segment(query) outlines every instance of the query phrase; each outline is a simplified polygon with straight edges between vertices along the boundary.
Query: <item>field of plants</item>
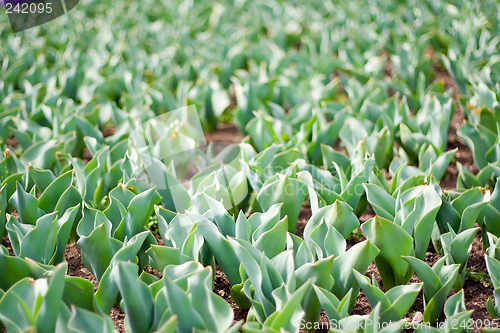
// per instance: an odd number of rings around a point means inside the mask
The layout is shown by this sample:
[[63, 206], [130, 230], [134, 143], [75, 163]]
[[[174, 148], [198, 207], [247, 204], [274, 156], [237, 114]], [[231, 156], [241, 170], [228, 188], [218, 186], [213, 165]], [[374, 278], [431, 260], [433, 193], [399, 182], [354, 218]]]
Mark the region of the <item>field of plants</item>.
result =
[[500, 206], [500, 187], [495, 186], [500, 175], [500, 3], [495, 0], [377, 0], [205, 0], [83, 0], [68, 14], [42, 26], [14, 34], [0, 8], [0, 316], [1, 332], [104, 332], [246, 332], [461, 332], [500, 331]]

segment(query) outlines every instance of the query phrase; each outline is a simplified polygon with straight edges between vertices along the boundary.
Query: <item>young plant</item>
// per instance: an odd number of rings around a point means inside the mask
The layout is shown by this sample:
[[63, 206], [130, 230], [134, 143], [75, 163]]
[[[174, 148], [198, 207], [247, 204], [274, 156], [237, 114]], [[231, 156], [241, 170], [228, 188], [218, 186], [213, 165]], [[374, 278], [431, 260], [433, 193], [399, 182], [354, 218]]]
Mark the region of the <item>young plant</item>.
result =
[[[401, 187], [391, 195], [385, 189], [373, 184], [364, 184], [367, 194], [368, 201], [378, 215], [390, 220], [407, 232], [412, 239], [415, 257], [422, 259], [424, 258], [431, 236], [435, 220], [441, 205], [441, 199], [433, 184], [427, 185], [421, 185], [409, 188]], [[411, 181], [409, 179], [400, 186], [405, 185]], [[397, 176], [402, 171], [398, 168]]]
[[422, 282], [424, 283], [423, 287], [424, 293], [424, 321], [433, 324], [438, 320], [447, 297], [455, 282], [459, 277], [459, 273], [460, 265], [456, 264], [445, 266], [446, 256], [437, 261], [431, 269], [425, 262], [417, 258], [408, 256], [404, 256], [403, 259], [406, 260]]
[[[283, 286], [291, 293], [310, 282], [325, 289], [330, 289], [333, 284], [333, 279], [329, 273], [332, 268], [333, 256], [318, 261], [314, 263], [305, 263], [296, 270], [292, 253], [288, 250], [270, 260], [261, 252], [246, 241], [229, 238], [230, 243], [241, 262], [241, 269], [242, 283], [232, 287], [231, 294], [234, 300], [239, 300], [239, 305], [247, 307], [251, 304], [256, 320], [262, 324], [279, 308], [281, 302], [275, 298], [273, 290]], [[314, 293], [306, 293], [300, 301], [305, 312], [305, 321], [310, 322], [317, 321], [321, 310], [320, 301]]]
[[79, 204], [66, 210], [59, 218], [57, 212], [44, 215], [37, 219], [35, 227], [34, 225], [20, 223], [16, 217], [8, 214], [8, 221], [6, 227], [15, 255], [21, 258], [29, 258], [43, 264], [54, 265], [64, 261], [64, 254], [69, 237], [77, 218], [80, 205]]
[[441, 234], [450, 232], [450, 227], [456, 233], [460, 233], [465, 230], [473, 228], [476, 221], [481, 225], [483, 224], [483, 218], [480, 217], [483, 210], [488, 204], [490, 197], [489, 193], [480, 188], [474, 188], [460, 193], [461, 192], [455, 193], [451, 192], [442, 196], [443, 201], [440, 209], [436, 217], [437, 225]]
[[[291, 294], [284, 285], [272, 291], [278, 305], [276, 311], [271, 316], [267, 318], [263, 324], [253, 321], [248, 321], [242, 328], [243, 332], [250, 333], [259, 333], [263, 332], [274, 333], [283, 332], [298, 333], [300, 328], [303, 326], [307, 329], [307, 324], [304, 324], [305, 320], [303, 317], [305, 312], [302, 308], [301, 303], [306, 296], [308, 292], [311, 292], [311, 284], [309, 281]], [[299, 322], [298, 318], [302, 318]]]
[[422, 287], [422, 283], [417, 283], [409, 285], [403, 285], [392, 288], [385, 294], [380, 290], [376, 280], [371, 281], [366, 277], [355, 270], [354, 272], [357, 281], [367, 298], [373, 310], [380, 303], [380, 313], [379, 318], [380, 322], [395, 322], [401, 320], [409, 309], [413, 304]]
[[393, 287], [406, 284], [410, 279], [413, 274], [413, 270], [409, 267], [407, 262], [401, 256], [414, 256], [413, 240], [411, 236], [401, 227], [397, 224], [381, 217], [377, 216], [362, 224], [361, 228], [363, 233], [380, 251], [379, 255], [374, 259], [381, 276], [385, 290], [389, 291]]
[[443, 322], [438, 324], [437, 328], [432, 327], [427, 325], [417, 324], [414, 327], [415, 332], [421, 333], [425, 332], [432, 333], [449, 333], [453, 332], [466, 333], [472, 332], [473, 324], [471, 321], [473, 310], [467, 311], [465, 307], [464, 291], [462, 289], [448, 299], [444, 307], [444, 312], [447, 319]]
[[177, 331], [190, 331], [195, 330], [201, 332], [236, 332], [241, 324], [237, 324], [231, 328], [233, 317], [233, 313], [228, 303], [219, 296], [212, 292], [212, 271], [210, 267], [192, 272], [175, 279], [175, 275], [165, 274], [161, 280], [149, 285], [139, 279], [138, 274], [138, 266], [132, 263], [119, 261], [113, 269], [112, 274], [122, 297], [122, 305], [127, 316], [125, 322], [126, 330], [132, 332], [154, 332], [161, 329], [166, 325], [172, 325], [172, 318], [175, 318]]
[[273, 205], [277, 203], [283, 203], [281, 211], [281, 219], [288, 215], [288, 231], [293, 233], [296, 229], [296, 225], [300, 209], [308, 193], [306, 184], [298, 179], [291, 178], [286, 175], [278, 175], [276, 181], [272, 178], [267, 181], [262, 187], [257, 195], [257, 200], [262, 209], [266, 211]]
[[472, 243], [479, 228], [467, 229], [457, 235], [450, 227], [450, 232], [445, 234], [441, 235], [441, 240], [442, 248], [446, 257], [446, 261], [447, 265], [458, 264], [460, 265], [457, 281], [456, 281], [452, 289], [459, 290], [462, 288], [465, 281], [466, 269], [467, 263], [472, 247]]

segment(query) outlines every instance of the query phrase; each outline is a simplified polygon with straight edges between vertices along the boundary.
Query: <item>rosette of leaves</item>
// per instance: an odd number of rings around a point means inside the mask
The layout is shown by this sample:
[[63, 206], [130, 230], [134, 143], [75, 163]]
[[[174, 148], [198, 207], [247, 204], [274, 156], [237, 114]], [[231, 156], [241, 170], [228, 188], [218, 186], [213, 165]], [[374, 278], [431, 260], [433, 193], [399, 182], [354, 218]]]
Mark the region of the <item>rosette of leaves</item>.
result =
[[77, 223], [76, 218], [79, 212], [79, 204], [77, 206], [70, 208], [58, 219], [56, 212], [44, 215], [36, 220], [35, 225], [20, 223], [18, 219], [12, 215], [8, 215], [8, 220], [6, 226], [14, 253], [21, 258], [29, 258], [40, 263], [45, 264], [54, 265], [64, 261], [64, 255], [70, 234], [75, 223]]
[[[177, 214], [157, 206], [154, 206], [158, 220], [160, 235], [162, 238], [165, 246], [160, 246], [153, 244], [146, 252], [152, 261], [152, 265], [159, 270], [161, 270], [168, 265], [173, 264], [180, 264], [191, 260], [202, 261], [207, 264], [211, 264], [212, 257], [204, 246], [204, 240], [202, 235], [198, 229], [199, 222], [187, 214]], [[210, 258], [206, 260], [205, 255]]]
[[273, 204], [282, 203], [281, 214], [282, 219], [286, 215], [288, 218], [288, 232], [295, 232], [300, 209], [305, 199], [308, 194], [307, 185], [298, 179], [293, 178], [286, 175], [278, 174], [278, 175], [267, 180], [262, 186], [256, 197], [257, 201], [262, 209], [266, 212]]
[[321, 208], [315, 212], [313, 214], [306, 225], [303, 232], [303, 238], [309, 249], [316, 259], [322, 259], [332, 255], [337, 256], [345, 252], [346, 244], [345, 240], [359, 225], [359, 221], [352, 211], [352, 208], [345, 202], [337, 200], [334, 204], [327, 206]]
[[[159, 203], [161, 199], [155, 188], [149, 188], [142, 191], [131, 184], [124, 185], [120, 184], [109, 193], [109, 206], [103, 211], [98, 210], [85, 206], [83, 210], [83, 216], [76, 230], [80, 237], [84, 236], [88, 237], [96, 227], [104, 223], [109, 236], [121, 241], [128, 239], [141, 232], [147, 230], [147, 226], [154, 211], [154, 205]], [[137, 190], [137, 194], [129, 189]]]
[[422, 283], [416, 283], [408, 285], [398, 286], [392, 288], [385, 294], [380, 290], [377, 282], [373, 275], [371, 280], [358, 272], [354, 271], [355, 276], [357, 281], [367, 298], [373, 310], [380, 303], [380, 322], [396, 322], [402, 319], [413, 304], [422, 287]]
[[[437, 226], [441, 235], [451, 231], [450, 228], [456, 233], [460, 233], [468, 229], [473, 228], [476, 221], [481, 227], [484, 236], [487, 229], [496, 232], [496, 227], [492, 220], [496, 215], [496, 210], [493, 205], [497, 203], [489, 204], [490, 198], [490, 193], [481, 188], [477, 187], [472, 189], [463, 191], [451, 192], [442, 195], [442, 205], [436, 217]], [[437, 246], [438, 251], [441, 246]], [[486, 242], [485, 238], [482, 242]]]
[[467, 333], [472, 331], [471, 318], [473, 311], [471, 310], [467, 311], [465, 307], [464, 291], [462, 289], [446, 301], [444, 308], [444, 313], [447, 319], [443, 322], [438, 324], [438, 328], [431, 327], [430, 325], [420, 324], [416, 324], [414, 327], [415, 332], [426, 332], [439, 333], [462, 332]]
[[293, 333], [298, 332], [301, 327], [303, 319], [299, 322], [298, 318], [302, 318], [304, 314], [301, 304], [307, 292], [310, 292], [311, 286], [309, 281], [294, 292], [290, 293], [285, 286], [278, 288], [273, 291], [273, 295], [276, 299], [277, 305], [276, 311], [261, 324], [255, 321], [248, 321], [242, 328], [242, 332], [253, 333], [268, 332], [272, 333], [283, 332], [288, 332]]
[[425, 79], [423, 83], [425, 85], [430, 81], [433, 75], [432, 58], [427, 54], [425, 54], [426, 49], [431, 36], [430, 34], [422, 34], [414, 44], [404, 43], [397, 43], [390, 57], [395, 71], [399, 79], [407, 85], [409, 90], [413, 92], [417, 91], [417, 86], [420, 75], [423, 75]]
[[381, 217], [377, 216], [364, 223], [361, 227], [363, 234], [381, 251], [374, 260], [380, 273], [385, 290], [389, 290], [398, 285], [406, 284], [410, 279], [413, 274], [413, 272], [405, 261], [400, 256], [414, 256], [413, 239], [402, 227], [395, 223]]
[[[378, 55], [375, 42], [365, 49], [361, 50], [351, 45], [346, 44], [339, 47], [339, 58], [343, 63], [342, 69], [347, 73], [360, 82], [366, 82], [371, 78], [380, 79], [384, 70], [384, 65], [387, 60], [387, 55]], [[377, 37], [378, 37], [374, 31], [369, 32]]]
[[208, 80], [200, 84], [192, 86], [188, 93], [189, 98], [188, 103], [193, 103], [197, 106], [203, 128], [208, 131], [216, 130], [218, 125], [219, 119], [223, 113], [230, 104], [230, 98], [226, 89], [214, 78], [208, 82]]
[[[458, 149], [451, 150], [440, 154], [436, 153], [436, 150], [432, 144], [423, 143], [418, 151], [418, 160], [419, 162], [418, 167], [406, 165], [405, 170], [406, 174], [410, 172], [415, 175], [423, 175], [428, 176], [432, 175], [439, 182], [444, 175], [448, 166], [453, 159]], [[400, 158], [394, 158], [389, 168], [390, 172], [395, 173], [399, 167], [407, 162]]]
[[[233, 286], [231, 290], [232, 299], [242, 308], [251, 308], [246, 321], [253, 321], [248, 318], [256, 317], [254, 320], [265, 326], [265, 321], [275, 315], [276, 311], [280, 308], [282, 303], [281, 299], [290, 293], [296, 292], [305, 285], [311, 283], [328, 290], [333, 286], [333, 279], [330, 274], [333, 261], [333, 256], [318, 261], [314, 263], [305, 263], [296, 270], [293, 256], [291, 251], [285, 251], [270, 259], [248, 242], [237, 239], [229, 238], [228, 240], [236, 255], [241, 262], [240, 273], [242, 283]], [[314, 293], [302, 293], [302, 299], [297, 300], [301, 305], [305, 313], [305, 320], [310, 323], [318, 320], [321, 308], [319, 299]]]
[[122, 168], [127, 148], [127, 141], [123, 140], [117, 143], [111, 148], [103, 144], [101, 145], [93, 138], [85, 137], [84, 139], [91, 154], [92, 158], [85, 166], [79, 158], [72, 158], [71, 163], [75, 172], [76, 184], [79, 192], [86, 202], [94, 207], [98, 207], [102, 209], [107, 206], [105, 201], [110, 191], [116, 187], [123, 176]]
[[[470, 94], [464, 94], [465, 96], [469, 95], [468, 98], [461, 98], [459, 101], [461, 104], [469, 124], [478, 125], [482, 125], [478, 128], [482, 129], [485, 127], [494, 133], [497, 132], [497, 125], [500, 119], [497, 112], [500, 110], [500, 106], [498, 102], [498, 88], [493, 84], [489, 85], [477, 76], [475, 79], [470, 81]], [[495, 61], [495, 58], [490, 60]]]
[[445, 234], [441, 235], [441, 242], [443, 251], [446, 256], [446, 261], [447, 265], [458, 264], [460, 265], [459, 273], [459, 277], [452, 289], [459, 290], [462, 288], [465, 281], [466, 269], [467, 263], [472, 247], [472, 243], [479, 228], [473, 228], [465, 230], [458, 234], [455, 233], [451, 227], [450, 232]]
[[[0, 185], [3, 189], [2, 192], [3, 200], [9, 201], [9, 199], [16, 190], [16, 183], [20, 182], [25, 185], [28, 180], [26, 176], [26, 168], [22, 162], [18, 159], [14, 152], [7, 148], [0, 157], [3, 157], [0, 161], [0, 178], [1, 180]], [[9, 206], [7, 212], [11, 212], [12, 206]]]
[[406, 260], [422, 282], [424, 283], [423, 287], [424, 303], [424, 321], [433, 324], [437, 321], [441, 313], [441, 311], [448, 295], [459, 276], [460, 265], [456, 264], [450, 265], [449, 266], [445, 265], [446, 257], [442, 258], [434, 264], [432, 268], [427, 264], [418, 258], [408, 256], [404, 256], [403, 259]]
[[[0, 317], [3, 323], [10, 332], [21, 332], [29, 330], [52, 332], [81, 332], [91, 327], [97, 328], [104, 332], [114, 332], [114, 326], [110, 318], [103, 315], [98, 307], [94, 309], [93, 285], [89, 281], [79, 278], [64, 276], [68, 265], [64, 263], [57, 266], [52, 270], [45, 271], [43, 275], [35, 279], [28, 277], [22, 279], [8, 289], [0, 300]], [[71, 306], [71, 312], [67, 307]]]
[[166, 267], [162, 279], [151, 283], [143, 282], [138, 274], [138, 266], [132, 263], [119, 261], [111, 272], [122, 297], [121, 304], [126, 314], [125, 326], [129, 332], [165, 332], [186, 331], [207, 332], [237, 332], [242, 323], [240, 322], [231, 327], [233, 319], [233, 312], [229, 304], [219, 296], [212, 292], [213, 284], [213, 275], [210, 266], [204, 269], [193, 262], [189, 262], [183, 265]]
[[494, 318], [498, 318], [500, 315], [500, 283], [498, 278], [500, 271], [500, 245], [498, 237], [489, 233], [488, 232], [488, 236], [490, 245], [487, 249], [485, 256], [486, 263], [489, 276], [493, 285], [494, 290], [493, 294], [494, 296], [495, 302], [494, 304], [490, 296], [488, 299], [487, 304], [487, 310], [490, 315]]
[[350, 205], [358, 216], [366, 209], [366, 202], [364, 198], [365, 191], [362, 184], [368, 181], [370, 175], [375, 165], [375, 158], [367, 158], [367, 150], [364, 141], [360, 141], [357, 145], [356, 152], [352, 160], [343, 154], [335, 151], [327, 146], [322, 146], [323, 158], [325, 168], [335, 173], [336, 177], [340, 180], [340, 191], [336, 191], [344, 201]]
[[402, 166], [396, 174], [390, 189], [382, 182], [378, 184], [364, 184], [367, 192], [367, 198], [372, 207], [377, 215], [388, 219], [403, 228], [414, 240], [415, 257], [423, 259], [426, 251], [438, 212], [441, 206], [441, 199], [438, 191], [437, 193], [435, 184], [422, 185], [423, 178], [420, 174], [410, 177], [404, 181], [404, 166]]
[[[27, 169], [32, 170], [29, 175], [36, 179], [35, 184], [28, 193], [22, 185], [18, 182], [16, 185], [16, 190], [9, 199], [10, 204], [18, 211], [20, 222], [27, 224], [34, 224], [37, 219], [46, 213], [57, 212], [57, 216], [61, 217], [67, 209], [81, 203], [82, 198], [73, 183], [74, 171], [69, 171], [56, 178], [49, 170], [42, 171], [39, 169], [35, 170], [30, 164]], [[40, 194], [37, 200], [37, 194]]]
[[[413, 117], [409, 116], [409, 110], [402, 112], [403, 120], [400, 126], [400, 137], [402, 149], [400, 149], [400, 155], [405, 157], [408, 162], [416, 162], [417, 158], [424, 157], [432, 159], [433, 154], [432, 150], [424, 154], [429, 147], [433, 147], [435, 156], [439, 156], [445, 152], [447, 143], [448, 129], [454, 110], [454, 105], [451, 99], [442, 102], [435, 96], [428, 95], [422, 106]], [[424, 161], [419, 161], [421, 168], [427, 169], [429, 165]], [[425, 144], [427, 148], [421, 148]], [[446, 159], [450, 157], [442, 157]]]
[[[148, 231], [141, 232], [129, 239], [126, 237], [124, 243], [114, 238], [110, 237], [106, 227], [106, 223], [102, 223], [93, 230], [89, 236], [82, 236], [77, 243], [82, 250], [82, 260], [85, 265], [94, 275], [99, 282], [99, 288], [96, 293], [96, 299], [103, 312], [109, 313], [118, 295], [118, 289], [116, 283], [111, 275], [111, 271], [118, 261], [133, 261], [138, 262], [137, 256], [140, 255], [140, 251], [145, 251], [144, 247], [148, 248], [151, 243], [151, 237], [154, 241], [154, 236]], [[149, 264], [149, 259], [147, 256], [141, 262], [144, 268]]]
[[261, 81], [255, 81], [250, 78], [246, 80], [241, 77], [231, 79], [234, 87], [237, 102], [239, 109], [236, 111], [235, 120], [236, 125], [245, 133], [247, 128], [255, 116], [255, 111], [260, 110], [268, 110], [265, 106], [266, 102], [272, 101], [273, 90], [276, 83], [276, 79], [267, 77], [264, 73], [261, 77]]
[[500, 161], [499, 152], [500, 147], [498, 138], [499, 136], [497, 113], [486, 107], [478, 110], [477, 121], [465, 121], [463, 125], [457, 130], [457, 135], [467, 144], [473, 155], [474, 162], [480, 171], [476, 176], [469, 170], [462, 167], [460, 170], [460, 177], [457, 181], [457, 186], [468, 188], [479, 185], [483, 186], [493, 184], [498, 172], [498, 162]]

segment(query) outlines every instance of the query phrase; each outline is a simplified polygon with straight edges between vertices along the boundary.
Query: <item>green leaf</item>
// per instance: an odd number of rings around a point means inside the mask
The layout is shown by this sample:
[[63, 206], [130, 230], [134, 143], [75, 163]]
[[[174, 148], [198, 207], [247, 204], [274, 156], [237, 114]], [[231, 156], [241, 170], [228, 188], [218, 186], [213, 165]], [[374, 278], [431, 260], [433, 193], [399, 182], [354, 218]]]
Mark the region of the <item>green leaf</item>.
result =
[[[370, 265], [380, 252], [381, 251], [368, 240], [366, 240], [353, 246], [347, 251], [334, 259], [330, 273], [334, 280], [334, 284], [332, 290], [333, 294], [340, 299], [344, 298], [352, 288], [353, 295], [355, 295], [360, 291], [353, 273], [353, 269], [359, 272], [365, 272], [369, 265]], [[349, 312], [351, 311], [356, 297], [352, 297], [349, 306]]]
[[263, 186], [257, 195], [257, 200], [262, 209], [266, 211], [274, 204], [279, 203], [283, 203], [281, 211], [281, 218], [288, 215], [288, 232], [295, 232], [297, 220], [299, 215], [300, 208], [307, 195], [307, 185], [298, 180], [290, 178], [286, 175], [276, 181]]
[[16, 190], [10, 199], [10, 203], [15, 207], [19, 215], [20, 221], [25, 224], [30, 224], [35, 225], [37, 220], [43, 215], [43, 211], [38, 208], [38, 200], [33, 196], [25, 191], [23, 187], [17, 181], [16, 186]]
[[363, 184], [367, 195], [367, 199], [370, 204], [373, 208], [376, 214], [386, 219], [393, 220], [395, 216], [395, 210], [396, 202], [394, 198], [390, 195], [383, 189], [376, 185], [370, 184]]
[[73, 171], [71, 170], [62, 175], [52, 182], [43, 192], [38, 200], [38, 207], [42, 210], [46, 212], [53, 212], [58, 201], [53, 199], [60, 198], [65, 191], [71, 186], [73, 179]]
[[411, 276], [408, 268], [408, 264], [401, 256], [413, 255], [412, 237], [396, 224], [378, 216], [362, 224], [361, 228], [364, 235], [381, 251], [375, 259], [376, 264], [381, 276], [386, 291], [397, 285], [406, 284]]
[[154, 305], [154, 301], [152, 293], [149, 287], [143, 282], [138, 279], [138, 267], [136, 264], [118, 261], [112, 271], [113, 279], [116, 283], [123, 299], [124, 309], [126, 316], [126, 324], [130, 329], [131, 332], [149, 332], [153, 323]]
[[70, 321], [69, 319], [68, 328], [76, 332], [81, 333], [85, 333], [91, 331], [95, 332], [110, 333], [115, 333], [114, 324], [112, 320], [108, 317], [103, 315], [99, 315], [90, 311], [83, 309], [78, 307], [72, 306], [71, 311], [72, 315]]

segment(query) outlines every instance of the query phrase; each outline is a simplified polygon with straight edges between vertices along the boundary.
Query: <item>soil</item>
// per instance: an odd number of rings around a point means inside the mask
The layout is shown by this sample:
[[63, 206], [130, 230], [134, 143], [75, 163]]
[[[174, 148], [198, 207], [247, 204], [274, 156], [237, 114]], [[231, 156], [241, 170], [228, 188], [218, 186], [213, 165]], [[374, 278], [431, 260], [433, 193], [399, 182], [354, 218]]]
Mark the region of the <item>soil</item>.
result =
[[234, 124], [230, 123], [223, 123], [219, 125], [218, 130], [213, 132], [209, 132], [205, 134], [205, 138], [206, 142], [221, 142], [240, 143], [243, 137]]
[[8, 236], [5, 236], [2, 240], [2, 245], [9, 251], [9, 255], [11, 256], [15, 256], [15, 254], [11, 246], [10, 240], [9, 240]]
[[125, 314], [122, 309], [118, 306], [114, 306], [111, 311], [110, 314], [110, 318], [113, 320], [115, 329], [118, 333], [125, 333], [125, 328], [124, 324], [125, 318]]
[[90, 152], [87, 148], [84, 148], [83, 153], [82, 163], [83, 161], [84, 165], [86, 165], [92, 160], [92, 156]]
[[85, 266], [82, 261], [81, 256], [81, 250], [78, 245], [74, 244], [68, 244], [66, 248], [65, 257], [68, 264], [68, 270], [67, 274], [71, 276], [80, 277], [84, 278], [90, 281], [94, 284], [94, 290], [97, 291], [98, 286], [98, 282], [96, 278]]
[[8, 146], [13, 149], [17, 148], [19, 144], [16, 138], [12, 135], [7, 138], [6, 142]]
[[233, 310], [234, 316], [233, 321], [233, 325], [241, 320], [245, 320], [248, 313], [248, 309], [240, 309], [234, 302], [231, 298], [230, 294], [231, 286], [225, 274], [222, 270], [218, 264], [216, 267], [216, 272], [214, 280], [214, 290], [213, 292], [217, 294], [227, 301]]
[[312, 213], [311, 208], [307, 205], [305, 206], [303, 205], [300, 210], [299, 215], [297, 222], [297, 226], [295, 234], [300, 237], [302, 238], [303, 236], [303, 231], [308, 221], [312, 215]]

